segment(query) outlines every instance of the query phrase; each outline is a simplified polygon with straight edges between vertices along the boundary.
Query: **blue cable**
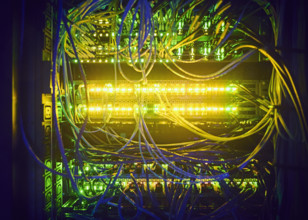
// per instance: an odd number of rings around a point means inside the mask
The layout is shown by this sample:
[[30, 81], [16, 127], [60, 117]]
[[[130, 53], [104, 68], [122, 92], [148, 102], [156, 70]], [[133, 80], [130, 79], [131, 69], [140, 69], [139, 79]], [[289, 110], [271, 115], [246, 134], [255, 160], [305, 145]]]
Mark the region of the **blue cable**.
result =
[[112, 188], [119, 176], [121, 172], [123, 165], [124, 164], [120, 164], [120, 166], [116, 175], [114, 178], [113, 182], [111, 184], [111, 180], [110, 178], [110, 182], [106, 188], [103, 194], [98, 201], [95, 206], [92, 212], [92, 216], [94, 215], [99, 205], [102, 204], [106, 203], [108, 200], [109, 199], [105, 199], [105, 195], [106, 195], [110, 188]]
[[178, 211], [176, 214], [176, 219], [182, 220], [184, 216], [185, 211], [188, 200], [190, 197], [191, 192], [192, 188], [192, 185], [190, 185], [189, 188], [186, 193], [182, 201]]
[[23, 141], [26, 147], [30, 154], [39, 165], [45, 169], [56, 175], [59, 175], [63, 177], [68, 177], [68, 174], [62, 173], [48, 167], [44, 164], [41, 160], [34, 152], [26, 136], [25, 131], [23, 125], [23, 121], [21, 113], [19, 116], [19, 125]]

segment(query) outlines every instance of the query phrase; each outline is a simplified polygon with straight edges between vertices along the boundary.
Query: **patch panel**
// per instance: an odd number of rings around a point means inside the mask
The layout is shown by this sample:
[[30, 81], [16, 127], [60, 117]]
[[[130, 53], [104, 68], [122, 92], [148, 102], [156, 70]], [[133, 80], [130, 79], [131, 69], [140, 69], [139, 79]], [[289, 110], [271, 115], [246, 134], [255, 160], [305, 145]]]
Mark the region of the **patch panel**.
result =
[[[127, 166], [114, 184], [114, 190], [109, 190], [115, 200], [119, 199], [120, 194], [117, 190], [119, 189], [129, 194], [132, 193], [136, 193], [139, 191], [143, 194], [145, 202], [143, 206], [147, 208], [151, 207], [150, 200], [148, 197], [148, 191], [151, 191], [152, 195], [157, 199], [160, 207], [168, 206], [164, 203], [168, 202], [168, 197], [167, 195], [175, 190], [187, 191], [191, 185], [192, 179], [186, 178], [188, 179], [176, 180], [167, 178], [165, 181], [150, 174], [146, 175], [146, 169], [144, 165], [140, 174], [136, 171], [140, 168], [139, 163], [132, 163]], [[192, 185], [192, 195], [197, 196], [204, 201], [197, 204], [196, 208], [212, 210], [218, 205], [224, 203], [224, 194], [223, 185], [227, 185], [234, 190], [244, 190], [247, 192], [255, 192], [259, 187], [259, 180], [251, 172], [247, 172], [251, 176], [248, 178], [242, 178], [226, 179], [222, 181], [214, 181], [210, 179], [201, 179], [196, 183]], [[78, 187], [80, 187], [80, 192], [86, 196], [92, 196], [100, 194], [105, 191], [109, 184], [102, 179], [89, 179], [88, 181], [84, 180], [78, 181]], [[63, 206], [63, 211], [69, 213], [72, 209], [86, 212], [94, 204], [83, 199], [81, 203], [77, 200], [74, 201], [70, 200], [65, 204]], [[99, 170], [110, 169], [115, 169], [116, 165], [106, 164], [106, 166], [84, 165], [85, 174], [91, 176]], [[123, 203], [122, 210], [127, 212], [131, 207]], [[112, 208], [108, 210], [108, 215], [112, 216]], [[131, 175], [135, 177], [136, 185], [131, 178]], [[155, 165], [153, 165], [151, 169], [155, 170]], [[167, 169], [168, 169], [166, 164], [162, 166]], [[214, 166], [217, 170], [219, 166]], [[75, 168], [72, 164], [71, 169]], [[182, 182], [184, 184], [176, 184]]]
[[[77, 117], [83, 117], [87, 114], [92, 121], [97, 123], [107, 117], [114, 119], [133, 119], [134, 115], [139, 114], [143, 114], [146, 119], [161, 119], [164, 115], [172, 112], [190, 119], [199, 118], [201, 121], [209, 118], [224, 119], [235, 117], [243, 121], [252, 118], [260, 118], [265, 113], [256, 106], [249, 102], [250, 94], [241, 88], [243, 87], [251, 93], [264, 99], [267, 95], [266, 87], [268, 82], [252, 80], [242, 81], [240, 85], [231, 81], [225, 81], [221, 80], [208, 83], [189, 83], [186, 81], [171, 81], [165, 80], [163, 81], [150, 81], [146, 86], [137, 84], [133, 86], [123, 81], [118, 81], [116, 88], [112, 82], [94, 81], [89, 81], [88, 90], [89, 105], [85, 106], [85, 90], [82, 82], [75, 81], [76, 106], [74, 107]], [[143, 104], [137, 104], [139, 97], [143, 100]], [[163, 98], [168, 102], [162, 103]]]

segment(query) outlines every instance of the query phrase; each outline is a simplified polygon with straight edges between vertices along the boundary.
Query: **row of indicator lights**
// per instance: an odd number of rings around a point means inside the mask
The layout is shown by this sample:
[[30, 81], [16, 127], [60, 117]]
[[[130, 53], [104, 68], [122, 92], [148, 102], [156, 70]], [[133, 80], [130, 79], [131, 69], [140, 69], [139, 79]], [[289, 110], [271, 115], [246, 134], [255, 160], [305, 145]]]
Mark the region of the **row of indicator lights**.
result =
[[[110, 59], [81, 59], [80, 62], [83, 63], [112, 63], [116, 62], [116, 59], [112, 58]], [[154, 62], [158, 62], [162, 63], [165, 62], [167, 63], [171, 61], [168, 59], [162, 59], [156, 60], [155, 58]], [[121, 60], [117, 59], [117, 62], [121, 62], [128, 61], [130, 64], [132, 61], [131, 59], [127, 60], [123, 60], [123, 59]], [[73, 59], [74, 64], [75, 63], [78, 63], [78, 61], [77, 59]], [[134, 63], [138, 63], [139, 61], [140, 60], [136, 59], [135, 58]], [[145, 59], [140, 59], [141, 64], [142, 63], [145, 62]], [[173, 59], [171, 60], [174, 62], [177, 60]]]
[[[94, 46], [90, 47], [94, 52], [95, 50], [102, 51], [115, 51], [115, 48], [117, 48], [113, 46], [111, 47], [104, 47], [101, 45], [97, 45], [99, 46]], [[200, 51], [200, 54], [204, 55], [208, 55], [211, 51], [212, 50], [210, 46], [203, 47], [201, 47], [199, 51]], [[223, 48], [218, 48], [215, 52], [216, 55], [223, 55], [224, 53], [224, 48], [222, 47]], [[183, 55], [184, 48], [183, 47], [179, 47], [177, 51], [177, 55], [179, 56]], [[195, 50], [196, 49], [192, 48], [191, 49], [190, 55], [195, 55]], [[137, 51], [137, 47], [131, 47], [132, 52]], [[89, 61], [96, 62], [96, 60], [94, 59], [90, 60], [89, 58], [86, 62], [91, 62]], [[163, 59], [159, 59], [159, 62], [163, 62]], [[121, 48], [120, 44], [118, 47], [119, 51]], [[169, 62], [169, 59], [165, 59], [166, 62]], [[77, 60], [78, 59], [74, 59], [75, 64]], [[144, 59], [141, 59], [141, 62], [144, 62]], [[109, 36], [108, 32], [105, 36]], [[108, 59], [104, 61], [108, 63]], [[139, 60], [137, 59], [134, 61], [136, 62]], [[98, 34], [101, 36], [102, 36], [102, 34]], [[101, 58], [100, 61], [101, 62], [102, 62]], [[114, 35], [114, 33], [111, 34]], [[95, 34], [94, 34], [95, 36], [97, 35]], [[175, 61], [175, 59], [172, 60]], [[84, 62], [83, 59], [82, 62]], [[130, 60], [129, 60], [130, 62], [132, 61]], [[167, 48], [168, 50], [168, 47]]]
[[[101, 50], [108, 51], [111, 49], [113, 52], [116, 48], [113, 44], [112, 46], [104, 45], [97, 45], [95, 46], [87, 47], [87, 48], [95, 51], [96, 50]], [[205, 52], [210, 52], [212, 49], [210, 45], [208, 43], [207, 46], [203, 47], [201, 47], [196, 51], [199, 51], [201, 55], [202, 54]], [[219, 48], [214, 52], [217, 54], [223, 54], [225, 50], [222, 46], [221, 48]], [[184, 49], [183, 47], [179, 47], [177, 50], [177, 55], [183, 55]], [[195, 55], [195, 49], [193, 46], [190, 50], [190, 54], [193, 55]], [[135, 46], [131, 47], [130, 46], [131, 51], [137, 51], [138, 48]], [[121, 49], [121, 45], [118, 45], [118, 49]], [[104, 35], [109, 36], [108, 32]], [[102, 32], [99, 36], [103, 36]], [[110, 35], [114, 36], [114, 32]], [[169, 49], [169, 47], [166, 47], [166, 49]], [[97, 36], [95, 33], [94, 36]]]
[[[117, 36], [115, 35], [120, 36], [119, 33], [112, 32], [110, 33], [106, 32], [102, 33], [98, 33], [96, 32], [92, 34], [95, 37], [103, 37], [103, 36], [107, 37], [111, 36], [114, 37]], [[158, 34], [157, 34], [156, 30], [154, 34], [155, 37], [159, 35], [161, 37], [165, 36], [176, 36], [177, 34], [176, 32], [172, 32], [172, 34], [170, 35], [170, 33], [169, 32], [163, 33], [162, 32]], [[139, 35], [138, 32], [133, 33], [135, 34], [130, 34], [130, 36], [137, 36]], [[190, 52], [194, 53], [194, 49], [192, 46], [191, 50], [193, 50]], [[222, 51], [225, 49], [221, 48], [219, 49], [223, 49], [220, 51], [218, 51], [223, 53], [225, 51]], [[205, 50], [202, 47], [201, 46], [201, 51]], [[136, 50], [136, 47], [133, 47], [131, 48]], [[94, 47], [96, 46], [93, 46], [92, 49], [96, 49]], [[77, 37], [78, 35], [79, 34], [74, 35]], [[101, 48], [102, 48], [102, 46], [98, 46]], [[183, 48], [184, 47], [182, 47], [181, 47], [178, 49]], [[84, 34], [80, 35], [83, 36], [84, 36]], [[184, 49], [180, 49], [182, 50]], [[167, 48], [168, 50], [168, 47]]]
[[[187, 111], [191, 112], [192, 111], [226, 111], [228, 112], [237, 110], [237, 107], [190, 107], [186, 108], [182, 107], [172, 107], [174, 108], [170, 108], [174, 111], [183, 111], [181, 112]], [[129, 107], [109, 107], [105, 108], [101, 107], [89, 107], [89, 110], [90, 112], [97, 111], [97, 112], [109, 110], [107, 111], [126, 111], [130, 112], [133, 111], [133, 108]], [[153, 110], [156, 111], [165, 111], [168, 109], [166, 108], [161, 108], [157, 107], [151, 108], [143, 107], [143, 111]], [[86, 106], [82, 109], [87, 110]], [[138, 109], [140, 108], [135, 108], [136, 111], [140, 110]]]
[[[253, 184], [257, 184], [257, 179], [255, 178], [245, 178], [243, 182], [246, 183]], [[98, 168], [94, 166], [93, 168], [89, 166], [85, 165], [87, 166], [84, 166], [84, 171], [88, 171], [87, 172], [93, 169], [93, 170], [97, 172]], [[238, 184], [242, 182], [241, 179], [238, 179], [236, 178], [232, 180]], [[115, 165], [111, 164], [105, 164], [105, 168], [111, 168]], [[218, 182], [214, 181], [210, 181], [212, 182], [206, 182], [204, 183], [218, 184]], [[168, 165], [166, 164], [162, 164], [163, 168], [168, 169]], [[74, 170], [75, 168], [75, 166], [74, 165], [70, 165], [71, 169]], [[82, 171], [80, 169], [78, 172], [79, 175], [82, 175]], [[50, 162], [49, 160], [47, 163], [46, 161], [46, 165], [51, 163]], [[98, 184], [102, 185], [102, 183], [98, 182], [95, 183]], [[226, 183], [228, 183], [231, 181], [227, 180], [226, 179]], [[122, 181], [124, 184], [129, 181]], [[117, 180], [116, 184], [120, 183]], [[146, 167], [145, 163], [144, 166], [145, 167]], [[137, 165], [137, 163], [134, 164]], [[157, 182], [158, 181], [154, 182], [157, 183]], [[85, 183], [88, 184], [90, 183]], [[131, 183], [130, 181], [129, 183]]]
[[[104, 48], [102, 45], [97, 45], [99, 46], [95, 46], [89, 47], [93, 50], [109, 50], [107, 49], [115, 50], [115, 47], [114, 46], [110, 47], [105, 46]], [[119, 44], [118, 49], [121, 49], [121, 47]], [[134, 46], [133, 48], [135, 48]]]
[[[94, 183], [86, 182], [82, 185], [83, 190], [80, 190], [82, 193], [84, 189], [85, 191], [89, 191], [92, 187], [95, 190], [102, 190], [107, 186], [103, 183], [97, 182]], [[127, 186], [129, 186], [134, 183], [131, 181], [120, 181], [122, 182], [117, 181], [116, 180], [115, 185], [120, 185], [124, 187]], [[151, 188], [155, 188], [156, 185], [159, 184], [162, 186], [163, 186], [163, 182], [155, 181], [154, 182], [150, 181], [149, 182], [149, 186], [150, 184]], [[137, 183], [140, 184], [144, 186], [146, 186], [147, 183], [145, 182], [141, 182]], [[219, 183], [213, 182], [212, 182], [209, 184], [216, 185]], [[196, 184], [200, 187], [201, 184]]]
[[[110, 24], [109, 20], [107, 19], [104, 20], [100, 19], [101, 20], [96, 20], [93, 22], [100, 24]], [[209, 30], [207, 29], [211, 26], [211, 22], [210, 21], [206, 21], [203, 26], [204, 31], [205, 30]], [[179, 22], [178, 26], [178, 30], [182, 30], [184, 25], [184, 24], [183, 20], [182, 22]], [[221, 26], [221, 29], [224, 30], [224, 27], [225, 23], [223, 22]], [[119, 18], [118, 21], [119, 22], [120, 22], [123, 20]], [[135, 35], [138, 36], [138, 34], [136, 31]], [[155, 33], [154, 36], [157, 36], [157, 33]], [[160, 33], [161, 36], [163, 36], [163, 33]], [[166, 34], [169, 35], [169, 33]], [[172, 34], [175, 35], [175, 33]], [[108, 36], [107, 34], [106, 36]]]
[[93, 21], [96, 23], [103, 24], [101, 23], [109, 24], [109, 20], [107, 19], [101, 20], [103, 19], [101, 19]]
[[[249, 183], [250, 185], [255, 184], [257, 184], [257, 179], [253, 178], [247, 178], [242, 182], [245, 183]], [[85, 167], [84, 165], [84, 171], [90, 172], [88, 171], [92, 170], [92, 167], [86, 165]], [[236, 178], [232, 180], [238, 184], [242, 183], [241, 182], [241, 179], [236, 179]], [[111, 168], [115, 165], [111, 164], [105, 164], [105, 168]], [[168, 169], [168, 165], [166, 164], [162, 164], [162, 165], [164, 169]], [[82, 171], [80, 169], [78, 172], [79, 175], [82, 175]], [[46, 166], [50, 165], [50, 161], [47, 161], [46, 164]], [[97, 172], [97, 167], [93, 167], [93, 170]], [[71, 165], [72, 170], [74, 170], [75, 166], [73, 165]], [[229, 180], [226, 180], [227, 183], [229, 183]], [[211, 183], [214, 184], [215, 182], [215, 181]], [[147, 166], [145, 165], [144, 165], [145, 167]], [[99, 184], [99, 182], [96, 183]], [[96, 189], [95, 186], [94, 189]], [[124, 183], [126, 182], [121, 182]], [[136, 163], [135, 164], [136, 166]], [[117, 183], [118, 185], [118, 182]]]
[[[87, 63], [114, 63], [116, 59], [112, 58], [110, 60], [106, 59], [102, 60], [104, 59], [97, 59], [99, 60], [93, 59], [89, 59], [85, 60], [81, 59], [80, 62], [82, 63], [86, 62]], [[127, 60], [121, 59], [123, 60], [117, 59], [117, 62], [123, 62]], [[74, 63], [78, 63], [78, 60], [76, 59], [73, 60]], [[140, 59], [140, 61], [142, 64], [145, 60], [144, 59]], [[138, 59], [135, 59], [134, 62], [135, 63], [139, 62]], [[163, 62], [162, 58], [161, 60], [160, 58], [159, 62]], [[130, 63], [133, 61], [129, 60], [127, 61]], [[167, 64], [169, 61], [170, 60], [166, 60]], [[154, 62], [157, 62], [157, 60], [154, 60]], [[175, 62], [175, 59], [172, 60]]]
[[[106, 36], [107, 37], [111, 36], [120, 35], [117, 33], [111, 32], [111, 35], [108, 34], [110, 33], [93, 33], [94, 38], [95, 37], [99, 36], [100, 37]], [[165, 34], [161, 32], [160, 34], [159, 32], [159, 36], [161, 37], [165, 35], [168, 36], [171, 34], [168, 32]], [[138, 32], [133, 33], [135, 34], [130, 34], [130, 36], [138, 36]], [[176, 36], [176, 32], [172, 32], [172, 36]], [[156, 33], [155, 31], [154, 36], [158, 36], [157, 31]]]
[[[103, 24], [108, 24], [110, 23], [108, 19], [101, 19], [93, 21], [96, 23], [102, 24], [105, 23]], [[204, 26], [203, 24], [204, 29], [208, 29], [211, 25], [211, 21], [210, 20], [206, 20], [205, 22], [204, 20]], [[180, 21], [178, 24], [178, 29], [182, 29], [184, 26], [184, 21]], [[225, 23], [224, 20], [221, 26], [224, 27], [225, 25]], [[118, 18], [118, 22], [120, 22], [123, 20], [120, 18]], [[165, 21], [165, 18], [164, 19]]]
[[[105, 34], [101, 33], [97, 34], [98, 33], [93, 33], [94, 38], [95, 37], [100, 36], [100, 37], [105, 36], [107, 37], [112, 36], [114, 37], [116, 35], [121, 36], [117, 33], [113, 32], [112, 31], [110, 36], [109, 33], [103, 33]], [[132, 35], [137, 36], [138, 36], [138, 32], [135, 32], [135, 34], [131, 34], [130, 36], [134, 36]], [[154, 36], [156, 36], [155, 33]]]
[[[114, 63], [116, 60], [117, 59], [112, 58], [110, 60], [108, 59], [88, 59], [81, 59], [80, 62], [83, 63]], [[156, 60], [155, 58], [154, 63], [160, 62], [159, 63], [168, 63], [172, 60], [166, 59], [162, 59]], [[132, 60], [130, 58], [129, 60], [125, 59], [118, 59], [117, 60], [118, 63], [123, 62], [127, 62], [132, 63]], [[215, 55], [217, 55], [216, 59], [223, 58], [224, 56], [224, 54], [216, 53], [215, 51]], [[138, 59], [134, 59], [136, 60], [133, 60], [133, 63], [139, 63], [139, 60]], [[207, 55], [211, 52], [205, 52], [201, 54], [203, 55]], [[145, 61], [145, 59], [141, 58], [140, 61], [142, 63], [146, 62]], [[73, 60], [74, 63], [78, 63], [78, 60], [76, 59]], [[181, 54], [178, 54], [178, 59], [181, 59]], [[191, 55], [192, 60], [194, 60], [194, 55]], [[172, 59], [173, 62], [176, 62], [176, 59]], [[107, 51], [105, 54], [108, 55]]]
[[[113, 32], [112, 31], [110, 36], [109, 33], [93, 33], [94, 38], [95, 37], [99, 37], [97, 36], [101, 37], [105, 36], [107, 37], [112, 36], [113, 38], [116, 34], [117, 35], [119, 36], [118, 32], [117, 34]], [[176, 36], [177, 33], [176, 32], [172, 32], [172, 34], [170, 35], [170, 34], [168, 31], [166, 34], [162, 33], [159, 33], [159, 36], [155, 31], [154, 35], [155, 37], [158, 36], [162, 37], [166, 35], [166, 36], [172, 35], [172, 36]], [[130, 36], [138, 36], [138, 32], [133, 33], [135, 34], [130, 34]]]
[[[127, 62], [132, 63], [132, 60], [131, 59], [125, 60], [127, 59], [116, 59], [112, 58], [110, 59], [81, 59], [80, 62], [83, 63], [108, 63], [123, 62]], [[154, 63], [160, 62], [158, 63], [168, 63], [172, 61], [172, 62], [176, 62], [176, 60], [174, 59], [169, 60], [169, 59], [156, 59], [155, 58]], [[139, 63], [139, 61], [138, 59], [134, 59], [136, 60], [133, 60], [133, 63]], [[141, 64], [145, 62], [145, 59], [140, 59]], [[78, 63], [78, 61], [77, 59], [73, 59], [74, 64], [75, 63]], [[215, 53], [215, 54], [219, 56], [223, 56], [223, 54]], [[209, 53], [209, 52], [208, 53], [204, 53], [201, 55], [208, 55]], [[181, 58], [181, 55], [178, 55], [179, 58]], [[192, 57], [194, 57], [193, 55]], [[107, 56], [107, 53], [106, 54]]]
[[[112, 58], [110, 60], [108, 59], [103, 59], [81, 59], [80, 62], [82, 63], [86, 62], [87, 63], [110, 63], [108, 62], [114, 63], [116, 59]], [[224, 56], [224, 50], [222, 47], [221, 49], [217, 49], [214, 54], [218, 57], [215, 58], [223, 58]], [[211, 48], [207, 47], [209, 48], [206, 48], [202, 49], [200, 54], [203, 55], [207, 56], [211, 51]], [[164, 62], [169, 63], [172, 60], [167, 59], [162, 59], [156, 60], [155, 58], [154, 62], [158, 62], [162, 63]], [[131, 59], [128, 60], [124, 59], [117, 59], [117, 62], [123, 62], [128, 61], [129, 63], [133, 63]], [[108, 51], [115, 51], [115, 48], [113, 47], [109, 50], [106, 47], [105, 54], [108, 55]], [[191, 50], [190, 56], [191, 54], [191, 58], [194, 58], [195, 53], [194, 52], [193, 47]], [[181, 55], [183, 55], [183, 51], [181, 51], [177, 53], [178, 58], [181, 59]], [[143, 58], [139, 60], [141, 61], [139, 62], [143, 63], [146, 61]], [[97, 48], [99, 51], [103, 50], [103, 47], [97, 47]], [[133, 60], [134, 63], [138, 63], [139, 61], [138, 59], [134, 59], [136, 60]], [[78, 60], [76, 59], [73, 60], [74, 63], [78, 63]], [[133, 46], [132, 50], [133, 52], [137, 50]], [[96, 50], [96, 49], [95, 45], [93, 48], [92, 46], [92, 50]], [[177, 61], [174, 59], [172, 59], [173, 63]], [[120, 50], [120, 45], [119, 48]]]
[[[87, 47], [87, 49], [97, 50], [102, 51], [100, 50], [109, 51], [111, 49], [113, 52], [116, 48], [116, 46], [114, 45], [97, 45], [95, 46]], [[208, 43], [204, 48], [202, 47], [201, 46], [199, 51], [202, 52], [205, 50], [211, 50], [211, 48]], [[183, 47], [179, 47], [177, 50], [177, 55], [182, 55], [184, 51], [184, 49]], [[137, 51], [138, 48], [135, 46], [131, 47], [130, 48], [132, 52]], [[222, 53], [224, 52], [224, 48], [218, 48], [218, 53], [222, 52]], [[194, 48], [191, 48], [191, 53], [195, 54], [194, 53]], [[117, 48], [120, 49], [121, 49], [121, 45], [118, 45]], [[166, 49], [169, 49], [169, 46], [167, 46]], [[114, 33], [111, 34], [114, 35]], [[106, 34], [107, 36], [109, 35], [107, 34]], [[168, 60], [167, 58], [166, 60]]]
[[[100, 191], [106, 188], [106, 185], [103, 183], [98, 182], [94, 183], [91, 183], [87, 182], [82, 185], [81, 193], [83, 193], [83, 191], [88, 191], [92, 189], [92, 190], [96, 191]], [[256, 180], [245, 180], [243, 181], [237, 181], [236, 184], [238, 184], [242, 183], [241, 186], [244, 187], [248, 185], [250, 185], [256, 188], [258, 187], [258, 184]], [[210, 181], [212, 182], [197, 183], [196, 186], [200, 189], [203, 184], [209, 184], [216, 187], [217, 188], [219, 187], [219, 183], [215, 181]], [[123, 187], [129, 186], [134, 183], [131, 181], [122, 181], [120, 182], [118, 181], [114, 184], [116, 185], [120, 185]], [[162, 182], [154, 181], [156, 182], [149, 181], [149, 184], [153, 190], [158, 184], [162, 187], [164, 186], [164, 183]], [[145, 182], [139, 182], [138, 184], [143, 185], [144, 187], [148, 184]]]
[[[116, 61], [116, 59], [112, 58], [110, 59], [81, 59], [80, 62], [83, 63], [115, 63]], [[156, 60], [155, 58], [154, 63], [160, 62], [158, 63], [169, 63], [172, 60], [167, 59], [162, 59]], [[132, 63], [132, 60], [130, 58], [129, 60], [123, 59], [117, 59], [117, 61], [118, 63], [123, 62], [127, 62], [128, 60], [128, 63]], [[139, 63], [138, 59], [135, 59], [133, 62], [134, 63]], [[74, 63], [78, 63], [78, 60], [76, 59], [73, 60]], [[143, 63], [145, 62], [145, 59], [141, 59], [140, 62]], [[215, 54], [219, 57], [223, 57], [223, 55], [217, 54]], [[178, 55], [178, 58], [181, 59], [181, 55]], [[172, 59], [173, 62], [176, 62], [176, 60], [174, 59]], [[193, 54], [191, 57], [192, 58], [194, 58]], [[202, 55], [207, 55], [208, 53], [204, 54]]]
[[[222, 92], [226, 91], [229, 92], [233, 92], [237, 90], [237, 88], [235, 87], [209, 87], [203, 88], [205, 87], [199, 88], [200, 87], [194, 88], [161, 88], [155, 87], [157, 88], [135, 88], [134, 90], [138, 92], [162, 92], [181, 93], [189, 92], [194, 93], [214, 92]], [[111, 93], [116, 92], [128, 93], [133, 92], [133, 88], [120, 88], [104, 87], [102, 88], [99, 87], [95, 88], [90, 88], [89, 92], [107, 92]]]

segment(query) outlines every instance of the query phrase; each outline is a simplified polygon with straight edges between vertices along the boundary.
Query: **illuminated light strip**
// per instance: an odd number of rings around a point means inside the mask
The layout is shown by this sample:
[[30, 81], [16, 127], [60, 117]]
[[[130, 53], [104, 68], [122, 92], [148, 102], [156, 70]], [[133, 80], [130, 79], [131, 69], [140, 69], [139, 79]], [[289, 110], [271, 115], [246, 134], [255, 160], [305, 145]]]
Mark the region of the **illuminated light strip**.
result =
[[129, 88], [121, 87], [115, 88], [115, 89], [111, 87], [97, 87], [93, 88], [90, 88], [90, 92], [105, 92], [112, 93], [115, 91], [121, 93], [130, 93], [134, 91], [138, 92], [151, 93], [159, 92], [168, 93], [182, 94], [186, 92], [191, 93], [196, 93], [201, 94], [199, 93], [216, 92], [234, 92], [238, 89], [235, 87], [204, 87], [190, 88], [176, 87], [174, 88], [166, 87], [159, 88], [159, 87], [139, 88], [135, 88], [127, 87]]
[[[215, 107], [186, 107], [188, 108], [180, 107], [172, 107], [171, 109], [176, 112], [189, 112], [187, 113], [196, 112], [224, 112], [222, 111], [229, 112], [233, 112], [237, 111], [237, 107], [217, 107], [213, 106]], [[106, 107], [97, 107], [99, 106], [93, 107], [92, 106], [88, 108], [90, 112], [94, 112], [107, 111], [105, 110], [119, 112], [119, 111], [126, 112], [132, 112], [134, 108], [136, 112], [137, 111], [140, 109], [137, 106], [136, 108], [130, 107], [114, 107], [110, 106]], [[143, 107], [143, 111], [153, 111], [155, 112], [166, 111], [166, 109], [167, 108], [163, 107], [154, 106], [153, 108]], [[84, 106], [83, 105], [83, 110], [87, 110], [88, 109]]]

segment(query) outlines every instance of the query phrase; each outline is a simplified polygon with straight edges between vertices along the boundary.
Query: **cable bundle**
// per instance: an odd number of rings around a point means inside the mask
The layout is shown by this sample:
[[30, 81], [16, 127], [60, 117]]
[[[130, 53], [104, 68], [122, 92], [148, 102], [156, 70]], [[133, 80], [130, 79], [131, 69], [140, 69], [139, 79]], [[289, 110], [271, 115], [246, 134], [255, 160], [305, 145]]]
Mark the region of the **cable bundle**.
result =
[[[292, 107], [297, 112], [301, 130], [301, 141], [306, 142], [307, 126], [299, 98], [290, 73], [277, 52], [273, 49], [277, 41], [277, 24], [273, 7], [263, 1], [235, 2], [194, 0], [182, 1], [164, 1], [130, 0], [125, 4], [121, 1], [88, 0], [68, 12], [64, 12], [59, 1], [57, 30], [53, 54], [52, 90], [53, 118], [59, 147], [65, 172], [59, 173], [45, 166], [51, 172], [68, 178], [73, 189], [80, 199], [88, 200], [92, 211], [89, 215], [93, 216], [103, 204], [117, 208], [120, 218], [124, 219], [124, 207], [134, 207], [136, 214], [132, 218], [138, 219], [143, 214], [155, 219], [165, 218], [174, 219], [188, 219], [192, 216], [202, 219], [222, 216], [228, 209], [236, 219], [237, 212], [234, 205], [253, 196], [258, 191], [253, 185], [244, 187], [235, 177], [239, 175], [244, 175], [247, 170], [257, 173], [259, 185], [263, 186], [264, 193], [268, 192], [266, 178], [268, 169], [250, 165], [259, 163], [255, 158], [273, 136], [279, 135], [295, 139], [278, 110], [287, 96], [292, 99]], [[243, 99], [257, 106], [264, 114], [251, 125], [246, 127], [236, 124], [225, 133], [213, 134], [191, 122], [184, 116], [173, 110], [167, 96], [156, 92], [155, 96], [167, 110], [157, 113], [163, 118], [193, 134], [196, 140], [179, 143], [161, 143], [153, 137], [143, 110], [146, 98], [142, 92], [134, 94], [138, 110], [133, 113], [134, 127], [129, 138], [121, 136], [109, 123], [113, 112], [105, 113], [101, 127], [92, 122], [87, 110], [81, 115], [76, 106], [76, 90], [69, 63], [75, 58], [80, 70], [87, 108], [90, 101], [88, 83], [81, 59], [99, 59], [93, 47], [96, 43], [95, 29], [108, 28], [111, 32], [105, 51], [113, 59], [115, 75], [114, 82], [116, 90], [118, 71], [128, 83], [142, 87], [147, 85], [149, 77], [156, 62], [164, 59], [163, 65], [171, 72], [182, 79], [198, 82], [212, 80], [224, 76], [254, 54], [258, 52], [273, 65], [268, 91], [268, 98], [258, 96], [240, 84], [234, 84], [245, 95]], [[219, 185], [222, 193], [221, 200], [211, 212], [194, 215], [194, 209], [200, 199], [203, 189], [215, 193], [209, 186], [201, 187], [205, 182]], [[273, 31], [270, 35], [270, 39], [266, 41], [246, 25], [245, 20], [262, 9], [268, 17]], [[214, 73], [206, 73], [202, 70], [197, 74], [184, 69], [180, 63], [202, 63], [212, 59], [228, 61], [224, 67]], [[57, 102], [61, 104], [61, 108], [74, 140], [74, 146], [67, 147], [64, 143], [57, 114]], [[244, 141], [250, 138], [258, 139], [258, 143], [254, 143], [254, 148], [249, 154], [237, 147], [237, 141]], [[162, 214], [153, 210], [160, 207], [160, 198], [153, 191], [162, 192], [170, 210], [164, 210]], [[141, 76], [138, 80], [131, 79], [121, 66], [125, 63]], [[207, 38], [205, 50], [201, 51], [196, 47], [203, 38]], [[60, 72], [63, 79], [61, 83], [55, 76]], [[86, 185], [91, 185], [93, 190], [84, 191]], [[44, 165], [35, 155], [26, 141], [31, 152], [39, 162]], [[150, 183], [154, 178], [156, 183], [154, 189]], [[115, 94], [113, 102], [118, 98]], [[64, 92], [60, 91], [62, 84]], [[102, 78], [105, 73], [102, 69]], [[151, 201], [150, 205], [145, 198]]]

